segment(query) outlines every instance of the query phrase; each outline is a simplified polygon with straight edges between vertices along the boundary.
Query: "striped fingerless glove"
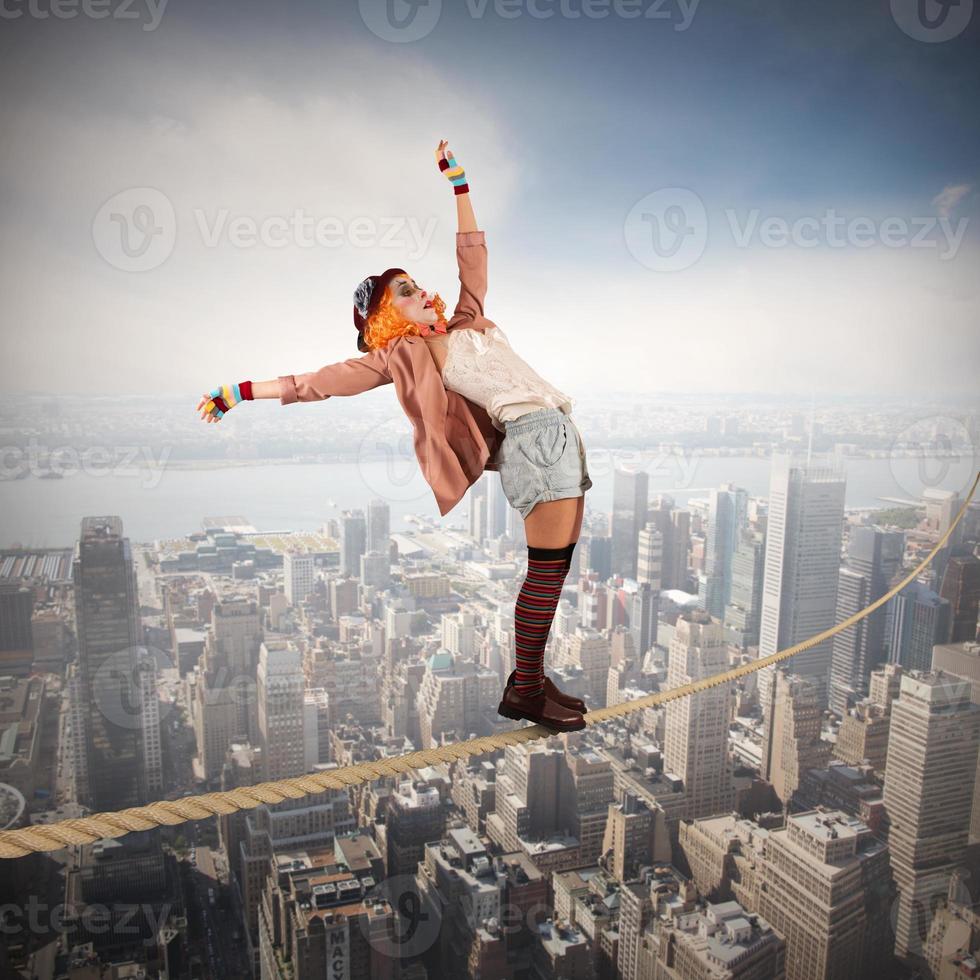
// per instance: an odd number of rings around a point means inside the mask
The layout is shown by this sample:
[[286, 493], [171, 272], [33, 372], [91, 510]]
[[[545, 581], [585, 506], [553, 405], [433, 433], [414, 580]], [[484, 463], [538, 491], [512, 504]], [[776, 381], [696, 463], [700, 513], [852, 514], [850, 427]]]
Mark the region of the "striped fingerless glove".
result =
[[454, 186], [454, 193], [457, 195], [468, 193], [469, 189], [464, 169], [458, 165], [454, 156], [450, 154], [449, 159], [443, 158], [439, 160], [439, 168], [451, 182]]
[[234, 385], [224, 385], [209, 392], [210, 399], [205, 406], [205, 411], [219, 419], [223, 417], [226, 412], [243, 400], [253, 400], [252, 387], [252, 381], [244, 381]]

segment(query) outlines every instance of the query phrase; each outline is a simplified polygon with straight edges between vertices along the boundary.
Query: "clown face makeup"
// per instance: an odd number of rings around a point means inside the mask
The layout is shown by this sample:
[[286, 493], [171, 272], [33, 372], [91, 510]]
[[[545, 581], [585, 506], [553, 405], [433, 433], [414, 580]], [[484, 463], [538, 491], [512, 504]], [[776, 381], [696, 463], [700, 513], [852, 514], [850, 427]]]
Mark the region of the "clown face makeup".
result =
[[406, 275], [399, 275], [392, 280], [390, 284], [393, 305], [405, 319], [423, 326], [422, 334], [439, 332], [445, 333], [444, 325], [437, 325], [438, 315], [432, 303], [432, 297], [418, 286], [414, 279]]

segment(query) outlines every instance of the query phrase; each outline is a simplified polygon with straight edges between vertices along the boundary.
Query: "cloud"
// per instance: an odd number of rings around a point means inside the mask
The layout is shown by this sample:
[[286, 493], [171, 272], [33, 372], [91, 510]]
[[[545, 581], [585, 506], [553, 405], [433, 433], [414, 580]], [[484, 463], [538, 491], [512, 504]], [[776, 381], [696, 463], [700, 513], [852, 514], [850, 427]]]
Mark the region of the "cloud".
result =
[[951, 213], [959, 203], [972, 189], [972, 184], [965, 184], [948, 185], [944, 187], [942, 191], [933, 198], [931, 203], [937, 207], [940, 217], [949, 217]]

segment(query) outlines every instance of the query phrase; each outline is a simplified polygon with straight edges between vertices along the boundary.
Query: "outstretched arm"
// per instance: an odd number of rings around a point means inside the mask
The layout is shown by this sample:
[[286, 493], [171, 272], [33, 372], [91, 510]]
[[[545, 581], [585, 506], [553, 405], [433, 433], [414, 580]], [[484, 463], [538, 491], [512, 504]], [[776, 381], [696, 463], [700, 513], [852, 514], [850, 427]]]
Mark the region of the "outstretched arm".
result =
[[317, 371], [281, 376], [275, 380], [251, 382], [242, 382], [237, 385], [224, 386], [204, 395], [198, 405], [202, 418], [209, 422], [219, 421], [228, 410], [240, 401], [264, 398], [278, 398], [283, 405], [299, 402], [319, 401], [336, 395], [345, 396], [354, 395], [393, 381], [388, 366], [388, 354], [386, 350], [374, 349], [364, 356], [326, 365]]

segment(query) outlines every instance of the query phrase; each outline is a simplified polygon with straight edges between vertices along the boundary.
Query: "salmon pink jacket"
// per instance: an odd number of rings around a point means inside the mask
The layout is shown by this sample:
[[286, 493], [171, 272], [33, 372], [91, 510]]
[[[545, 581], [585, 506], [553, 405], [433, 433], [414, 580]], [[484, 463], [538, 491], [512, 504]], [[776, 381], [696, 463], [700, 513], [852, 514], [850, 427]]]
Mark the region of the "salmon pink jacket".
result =
[[[415, 454], [424, 477], [433, 491], [441, 516], [448, 514], [485, 470], [498, 471], [496, 457], [505, 434], [496, 428], [485, 409], [456, 392], [446, 389], [425, 340], [414, 335], [394, 338], [385, 349], [374, 349], [363, 356], [325, 366], [313, 372], [279, 377], [280, 403], [319, 401], [336, 395], [350, 396], [393, 382], [398, 399], [413, 426]], [[487, 286], [487, 252], [484, 231], [478, 230], [456, 234], [456, 254], [461, 288], [458, 302], [446, 330], [473, 329], [483, 332], [496, 325], [484, 316], [484, 303]]]

